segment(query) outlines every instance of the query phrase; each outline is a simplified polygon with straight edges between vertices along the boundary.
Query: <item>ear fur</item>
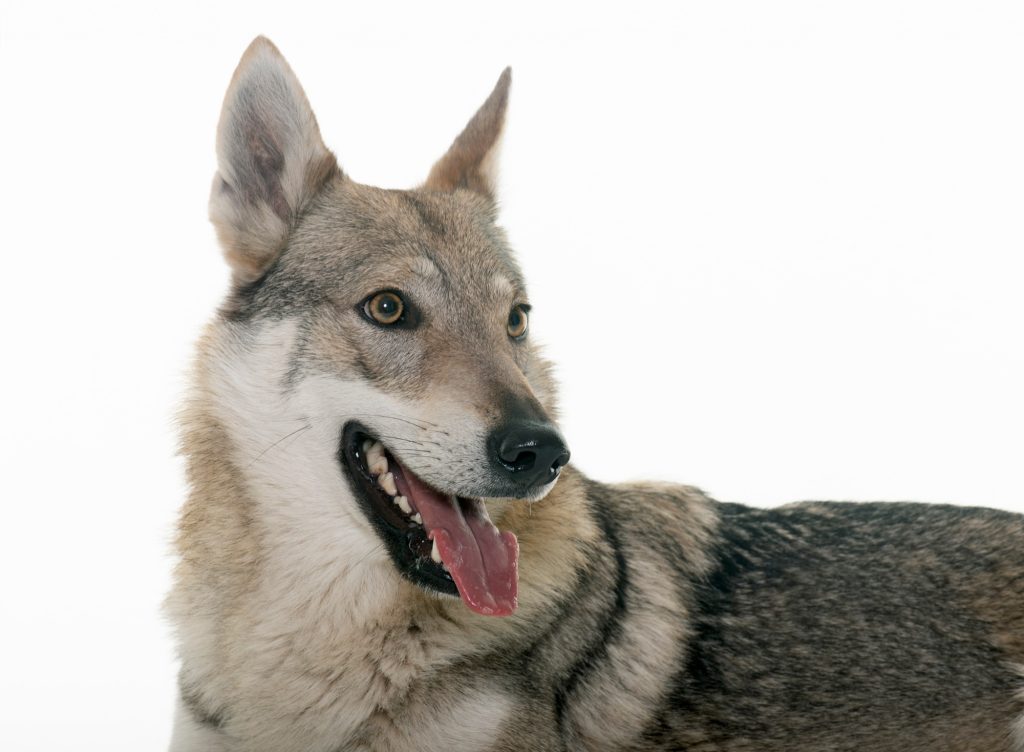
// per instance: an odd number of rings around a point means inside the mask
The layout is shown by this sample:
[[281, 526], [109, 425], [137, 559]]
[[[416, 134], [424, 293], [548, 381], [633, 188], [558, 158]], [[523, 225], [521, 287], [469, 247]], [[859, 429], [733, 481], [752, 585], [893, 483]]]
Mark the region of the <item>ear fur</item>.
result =
[[283, 248], [296, 218], [330, 178], [340, 173], [334, 155], [323, 145], [317, 122], [300, 83], [277, 48], [262, 35], [252, 42], [239, 62], [225, 97], [217, 133], [218, 170], [212, 185], [209, 213], [237, 282], [245, 283], [257, 279]]
[[427, 189], [450, 192], [458, 188], [470, 189], [494, 201], [496, 194], [497, 170], [497, 155], [504, 126], [511, 80], [511, 68], [506, 68], [501, 75], [493, 91], [453, 143], [447, 152], [433, 167], [424, 185]]

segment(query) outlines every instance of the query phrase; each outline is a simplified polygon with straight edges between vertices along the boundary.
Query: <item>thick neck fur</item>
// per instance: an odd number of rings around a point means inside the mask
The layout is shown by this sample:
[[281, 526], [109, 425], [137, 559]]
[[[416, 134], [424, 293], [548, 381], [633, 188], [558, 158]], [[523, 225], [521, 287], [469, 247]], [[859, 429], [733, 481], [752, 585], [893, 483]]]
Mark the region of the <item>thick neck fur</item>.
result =
[[[326, 434], [315, 420], [292, 424], [294, 403], [278, 395], [277, 380], [266, 380], [268, 363], [279, 369], [286, 359], [265, 340], [256, 361], [237, 368], [237, 342], [217, 325], [202, 340], [195, 386], [183, 415], [183, 441], [191, 493], [183, 511], [177, 543], [181, 559], [168, 608], [180, 631], [183, 691], [214, 718], [231, 718], [231, 727], [263, 739], [276, 728], [310, 724], [311, 739], [325, 733], [335, 739], [365, 733], [380, 709], [404, 706], [417, 680], [438, 667], [528, 640], [530, 631], [550, 619], [546, 606], [564, 595], [582, 561], [582, 545], [599, 534], [583, 508], [582, 480], [569, 472], [542, 505], [506, 508], [497, 524], [517, 532], [521, 547], [520, 609], [511, 619], [487, 618], [470, 613], [458, 599], [431, 596], [401, 578], [350, 498], [335, 459], [337, 434]], [[282, 717], [267, 718], [268, 704]]]
[[[462, 749], [489, 748], [495, 731], [516, 721], [501, 682], [521, 679], [532, 662], [561, 677], [559, 686], [536, 687], [537, 705], [526, 717], [547, 713], [553, 730], [610, 742], [649, 720], [643, 712], [664, 688], [650, 681], [651, 671], [669, 676], [680, 656], [688, 594], [666, 584], [658, 561], [646, 550], [630, 551], [631, 571], [625, 571], [623, 551], [632, 547], [628, 518], [614, 511], [619, 498], [635, 517], [641, 488], [600, 488], [569, 468], [542, 503], [509, 505], [493, 512], [498, 525], [517, 534], [520, 545], [520, 602], [513, 617], [476, 616], [455, 598], [431, 595], [401, 578], [352, 499], [336, 464], [336, 424], [315, 419], [322, 405], [304, 404], [301, 392], [281, 390], [265, 369], [287, 372], [287, 360], [269, 337], [239, 364], [238, 340], [217, 325], [203, 339], [194, 390], [183, 415], [183, 441], [191, 493], [183, 511], [177, 544], [181, 559], [167, 608], [178, 627], [182, 662], [182, 695], [197, 711], [248, 743], [247, 749], [346, 749], [362, 740], [398, 750], [406, 734], [415, 733], [417, 749], [443, 748], [454, 738]], [[650, 509], [692, 544], [686, 568], [701, 569], [700, 544], [711, 522], [704, 501], [694, 494], [691, 518], [681, 524], [677, 510]], [[611, 614], [643, 639], [612, 650]], [[567, 624], [593, 637], [594, 645], [565, 645], [560, 631]], [[436, 687], [448, 671], [460, 672], [460, 691], [451, 698]], [[600, 682], [580, 671], [579, 665], [606, 662]], [[625, 613], [634, 594], [657, 609]], [[629, 686], [641, 660], [644, 685]], [[614, 692], [617, 712], [608, 714], [604, 701]], [[466, 744], [478, 733], [480, 745]], [[630, 696], [639, 710], [630, 714]]]

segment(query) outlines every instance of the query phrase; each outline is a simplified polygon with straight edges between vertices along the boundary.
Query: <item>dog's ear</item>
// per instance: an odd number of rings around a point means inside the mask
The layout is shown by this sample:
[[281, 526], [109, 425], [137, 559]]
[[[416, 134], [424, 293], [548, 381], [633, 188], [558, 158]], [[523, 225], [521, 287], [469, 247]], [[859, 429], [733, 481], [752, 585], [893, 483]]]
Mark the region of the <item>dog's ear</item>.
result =
[[217, 133], [218, 170], [213, 182], [209, 213], [237, 282], [245, 283], [257, 279], [283, 248], [297, 216], [331, 177], [340, 174], [334, 155], [323, 144], [315, 118], [301, 85], [276, 47], [265, 37], [256, 37], [242, 57], [225, 96]]
[[493, 200], [496, 195], [497, 169], [497, 155], [505, 119], [511, 80], [511, 68], [506, 68], [501, 75], [493, 91], [453, 143], [447, 152], [433, 167], [424, 185], [427, 189], [451, 192], [458, 188], [465, 188], [481, 194]]

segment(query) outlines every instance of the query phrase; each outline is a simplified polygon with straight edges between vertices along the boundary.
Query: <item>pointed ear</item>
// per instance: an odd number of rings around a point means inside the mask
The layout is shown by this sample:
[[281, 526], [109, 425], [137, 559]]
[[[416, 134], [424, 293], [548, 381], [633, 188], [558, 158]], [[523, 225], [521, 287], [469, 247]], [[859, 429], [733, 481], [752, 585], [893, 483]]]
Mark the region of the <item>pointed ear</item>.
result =
[[481, 194], [492, 200], [496, 197], [497, 161], [501, 135], [503, 130], [511, 80], [511, 68], [506, 68], [501, 75], [492, 93], [455, 140], [447, 152], [433, 167], [424, 185], [427, 189], [451, 192], [458, 188], [465, 188]]
[[299, 82], [276, 47], [266, 37], [257, 37], [246, 50], [233, 76], [224, 101], [217, 134], [218, 171], [213, 182], [209, 213], [237, 282], [257, 280], [282, 249], [297, 217], [330, 178], [340, 173], [335, 158], [323, 144], [313, 112]]

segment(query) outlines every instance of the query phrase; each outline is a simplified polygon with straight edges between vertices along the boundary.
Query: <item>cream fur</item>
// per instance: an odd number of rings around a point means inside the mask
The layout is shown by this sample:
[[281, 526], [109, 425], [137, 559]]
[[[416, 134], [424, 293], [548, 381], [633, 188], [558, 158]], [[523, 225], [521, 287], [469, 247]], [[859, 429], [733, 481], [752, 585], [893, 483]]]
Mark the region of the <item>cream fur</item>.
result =
[[[457, 419], [436, 406], [427, 411], [368, 386], [318, 374], [286, 387], [296, 322], [287, 320], [252, 331], [221, 323], [206, 337], [201, 378], [185, 420], [195, 426], [200, 413], [223, 429], [222, 455], [208, 460], [228, 463], [244, 481], [236, 490], [244, 499], [218, 498], [209, 487], [198, 488], [194, 503], [205, 507], [241, 503], [251, 510], [253, 531], [215, 530], [226, 550], [254, 534], [258, 540], [258, 562], [250, 576], [231, 576], [227, 590], [238, 595], [228, 610], [208, 601], [225, 595], [210, 588], [189, 565], [188, 538], [178, 584], [168, 603], [177, 624], [185, 666], [202, 667], [202, 685], [212, 707], [228, 701], [233, 709], [232, 731], [248, 739], [246, 750], [335, 750], [350, 742], [371, 749], [404, 749], [402, 739], [415, 738], [419, 750], [451, 750], [452, 738], [483, 738], [499, 728], [512, 700], [483, 684], [455, 708], [444, 693], [439, 707], [433, 706], [424, 679], [470, 650], [482, 648], [528, 623], [529, 614], [563, 586], [555, 573], [578, 555], [569, 544], [549, 546], [544, 554], [557, 569], [523, 574], [520, 618], [509, 620], [486, 619], [468, 612], [457, 599], [432, 597], [401, 579], [350, 494], [335, 457], [341, 425], [356, 411], [367, 425], [381, 431], [418, 431], [412, 425], [371, 416], [398, 415], [444, 422], [450, 435], [480, 429], [471, 418]], [[219, 749], [241, 749], [229, 739], [198, 728], [180, 716], [172, 750]], [[380, 732], [380, 712], [402, 712], [403, 724], [392, 733]], [[214, 612], [204, 619], [196, 604], [206, 604]], [[410, 706], [410, 692], [423, 693], [422, 702]], [[407, 637], [411, 623], [418, 625], [417, 637]], [[458, 723], [474, 717], [472, 729]], [[556, 510], [555, 521], [570, 509]], [[528, 535], [523, 556], [531, 553]]]

